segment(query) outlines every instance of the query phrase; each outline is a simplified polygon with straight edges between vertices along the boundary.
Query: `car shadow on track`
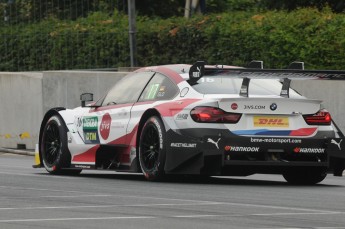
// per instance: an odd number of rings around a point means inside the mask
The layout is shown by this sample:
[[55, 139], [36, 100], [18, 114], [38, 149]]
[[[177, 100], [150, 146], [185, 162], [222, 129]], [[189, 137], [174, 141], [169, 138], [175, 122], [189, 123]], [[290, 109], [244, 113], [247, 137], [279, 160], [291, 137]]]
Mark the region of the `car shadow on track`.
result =
[[[181, 175], [177, 176], [168, 176], [162, 181], [156, 181], [152, 183], [167, 183], [190, 184], [201, 184], [224, 185], [249, 186], [258, 186], [283, 187], [310, 187], [310, 185], [293, 185], [288, 183], [283, 180], [282, 181], [276, 180], [262, 180], [266, 178], [258, 179], [251, 179], [251, 177], [245, 177], [247, 178], [239, 177], [213, 177], [193, 176], [189, 176]], [[143, 175], [138, 173], [100, 173], [91, 173], [83, 171], [80, 175], [73, 175], [73, 177], [89, 178], [105, 179], [109, 179], [129, 181], [146, 182], [153, 182], [151, 181], [147, 181]], [[317, 186], [318, 188], [325, 187], [345, 187], [341, 185], [326, 184], [327, 178], [325, 182], [312, 186]], [[39, 174], [44, 175], [50, 176], [50, 174], [44, 173]], [[71, 175], [58, 175], [61, 176], [72, 177]]]

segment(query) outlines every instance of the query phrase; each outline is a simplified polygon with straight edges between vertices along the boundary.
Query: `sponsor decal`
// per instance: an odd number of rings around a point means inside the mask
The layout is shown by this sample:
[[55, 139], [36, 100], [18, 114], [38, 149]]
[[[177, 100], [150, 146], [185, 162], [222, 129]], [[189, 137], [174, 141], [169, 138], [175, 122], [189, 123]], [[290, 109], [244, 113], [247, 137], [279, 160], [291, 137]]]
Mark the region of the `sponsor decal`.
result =
[[155, 124], [157, 128], [159, 133], [160, 145], [160, 149], [163, 149], [163, 140], [162, 131], [160, 126], [157, 120], [155, 119], [153, 119], [153, 123]]
[[231, 109], [236, 110], [238, 109], [238, 104], [236, 103], [232, 103], [231, 105]]
[[98, 130], [98, 117], [94, 116], [96, 117], [84, 117], [82, 123], [84, 135], [85, 143], [99, 143]]
[[247, 90], [248, 92], [247, 87], [244, 88], [241, 88], [240, 90], [240, 94], [247, 94]]
[[93, 141], [97, 141], [97, 132], [86, 132], [85, 135], [86, 140]]
[[176, 120], [186, 120], [188, 118], [188, 114], [179, 114], [176, 116]]
[[84, 117], [83, 120], [83, 127], [84, 131], [87, 130], [97, 130], [98, 121], [98, 117]]
[[258, 110], [265, 109], [265, 106], [263, 105], [244, 105], [244, 109], [254, 110]]
[[219, 137], [217, 141], [212, 140], [214, 139], [209, 138], [208, 137], [207, 142], [213, 144], [218, 148], [216, 149], [219, 149], [218, 142], [222, 139], [220, 138]]
[[76, 168], [89, 169], [91, 169], [91, 166], [89, 165], [75, 165], [72, 167]]
[[112, 119], [111, 121], [111, 115], [110, 117], [109, 113], [106, 113], [102, 118], [102, 120], [100, 126], [100, 134], [103, 139], [106, 140], [108, 139], [110, 132], [111, 123]]
[[277, 109], [277, 104], [276, 103], [272, 103], [270, 106], [270, 108], [273, 112], [274, 111]]
[[343, 139], [339, 139], [341, 140], [338, 142], [334, 139], [332, 139], [331, 142], [333, 144], [338, 145], [336, 146], [340, 149], [338, 150], [341, 150], [341, 143]]
[[303, 148], [297, 147], [292, 150], [296, 153], [314, 153], [312, 154], [324, 153], [325, 151], [325, 149], [323, 148]]
[[195, 143], [171, 143], [171, 147], [182, 148], [196, 148], [197, 144]]
[[284, 95], [288, 95], [288, 90], [281, 90], [281, 94]]
[[197, 71], [196, 72], [192, 72], [192, 77], [195, 78], [199, 78], [201, 74], [201, 67], [197, 67]]
[[289, 127], [289, 121], [288, 117], [283, 117], [261, 116], [254, 116], [254, 126], [257, 127]]
[[284, 138], [251, 138], [251, 142], [254, 143], [275, 143], [286, 144], [284, 143], [291, 144], [301, 144], [302, 142], [302, 140], [300, 139]]
[[225, 150], [227, 151], [238, 152], [259, 152], [260, 148], [261, 147], [251, 147], [235, 146], [225, 146]]

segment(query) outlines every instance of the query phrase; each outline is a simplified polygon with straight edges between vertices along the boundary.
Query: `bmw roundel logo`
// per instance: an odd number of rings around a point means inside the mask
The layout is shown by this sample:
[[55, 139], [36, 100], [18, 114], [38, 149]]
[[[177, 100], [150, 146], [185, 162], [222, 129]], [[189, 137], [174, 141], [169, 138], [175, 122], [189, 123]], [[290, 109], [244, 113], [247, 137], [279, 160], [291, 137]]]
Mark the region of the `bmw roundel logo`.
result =
[[272, 103], [270, 106], [270, 108], [273, 112], [274, 111], [277, 109], [277, 104], [276, 103]]

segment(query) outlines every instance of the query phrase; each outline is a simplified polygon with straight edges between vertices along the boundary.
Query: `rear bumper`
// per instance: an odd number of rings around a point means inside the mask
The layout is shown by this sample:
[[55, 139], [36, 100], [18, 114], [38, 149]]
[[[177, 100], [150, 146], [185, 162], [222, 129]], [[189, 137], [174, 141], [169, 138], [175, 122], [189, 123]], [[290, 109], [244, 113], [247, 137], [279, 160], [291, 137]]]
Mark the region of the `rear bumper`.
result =
[[233, 135], [228, 132], [220, 130], [214, 130], [214, 135], [209, 129], [204, 137], [191, 137], [169, 130], [167, 136], [166, 160], [165, 169], [166, 173], [171, 174], [197, 174], [220, 175], [247, 175], [257, 173], [283, 173], [284, 171], [298, 167], [322, 167], [337, 176], [341, 176], [345, 167], [345, 151], [341, 148], [342, 138], [336, 138], [315, 139], [305, 138], [276, 138], [246, 137]]

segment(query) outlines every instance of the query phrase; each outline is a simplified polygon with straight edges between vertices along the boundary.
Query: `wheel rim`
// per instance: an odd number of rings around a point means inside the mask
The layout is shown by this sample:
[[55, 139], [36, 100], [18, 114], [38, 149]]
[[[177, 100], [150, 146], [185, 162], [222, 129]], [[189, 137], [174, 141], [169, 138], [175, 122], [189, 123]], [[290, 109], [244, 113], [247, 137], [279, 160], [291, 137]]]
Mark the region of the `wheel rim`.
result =
[[147, 170], [150, 170], [154, 168], [156, 164], [158, 157], [160, 148], [159, 147], [160, 143], [159, 140], [159, 136], [158, 132], [156, 128], [153, 124], [150, 124], [150, 125], [146, 127], [144, 131], [143, 136], [141, 147], [142, 159], [143, 164]]
[[48, 125], [45, 132], [44, 143], [45, 161], [50, 165], [52, 165], [56, 160], [59, 154], [58, 153], [60, 150], [61, 146], [61, 142], [59, 133], [59, 129], [57, 124], [53, 122], [53, 123], [48, 124]]

